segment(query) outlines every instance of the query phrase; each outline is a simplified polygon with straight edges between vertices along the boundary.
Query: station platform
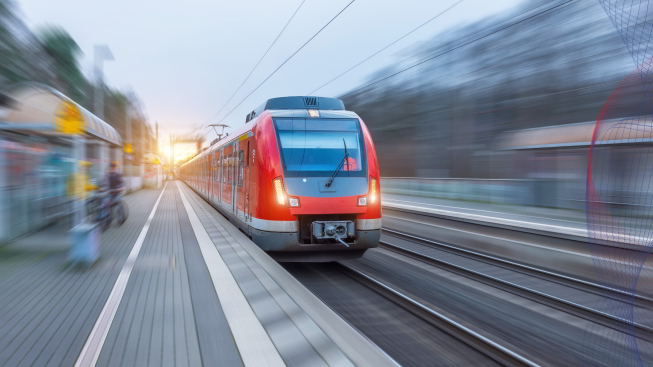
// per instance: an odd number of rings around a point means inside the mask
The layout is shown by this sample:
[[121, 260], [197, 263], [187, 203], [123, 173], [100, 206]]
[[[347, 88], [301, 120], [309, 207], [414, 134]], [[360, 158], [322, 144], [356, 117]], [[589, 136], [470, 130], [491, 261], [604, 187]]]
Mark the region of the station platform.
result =
[[131, 213], [126, 223], [101, 234], [101, 257], [97, 263], [87, 268], [66, 265], [67, 245], [63, 237], [46, 232], [0, 247], [0, 366], [281, 366], [285, 365], [308, 366], [397, 365], [394, 361], [330, 309], [183, 183], [170, 180], [162, 190], [140, 190], [124, 197]]
[[401, 209], [471, 220], [491, 224], [500, 224], [528, 229], [535, 229], [582, 237], [587, 237], [587, 226], [584, 212], [562, 209], [481, 203], [472, 201], [452, 200], [428, 197], [390, 194], [382, 194], [382, 205], [390, 209]]
[[[587, 213], [579, 210], [510, 205], [506, 204], [494, 204], [416, 196], [389, 194], [382, 194], [382, 204], [384, 209], [404, 211], [490, 226], [525, 232], [529, 232], [578, 241], [586, 242], [594, 238], [599, 234], [588, 232]], [[617, 246], [621, 244], [638, 248], [648, 244], [649, 240], [646, 236], [645, 221], [640, 218], [631, 218], [614, 216], [606, 219], [600, 227], [602, 231], [608, 231], [611, 227], [604, 223], [615, 223], [611, 233], [601, 233], [602, 238], [608, 238]], [[391, 213], [384, 213], [384, 218], [393, 218]]]

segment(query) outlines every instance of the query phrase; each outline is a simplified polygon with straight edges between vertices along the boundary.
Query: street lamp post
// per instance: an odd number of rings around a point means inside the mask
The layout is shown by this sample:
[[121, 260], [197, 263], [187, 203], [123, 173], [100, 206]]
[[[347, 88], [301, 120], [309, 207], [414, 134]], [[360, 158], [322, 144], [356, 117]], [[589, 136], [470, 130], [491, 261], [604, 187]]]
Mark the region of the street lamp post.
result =
[[[88, 179], [89, 170], [86, 155], [86, 141], [83, 133], [75, 136], [74, 140], [75, 172], [75, 183], [77, 197], [74, 204], [75, 212], [75, 226], [71, 229], [70, 233], [72, 237], [71, 246], [69, 253], [69, 260], [75, 263], [80, 262], [89, 265], [93, 263], [98, 259], [99, 253], [99, 229], [96, 223], [86, 221], [84, 202], [86, 198], [85, 190]], [[102, 82], [102, 62], [113, 60], [113, 56], [106, 45], [96, 45], [94, 48], [94, 69], [96, 81], [96, 91], [94, 94], [94, 104], [95, 113], [100, 119], [104, 119], [104, 114]], [[99, 148], [101, 166], [107, 163], [106, 144], [101, 144], [97, 147]], [[100, 172], [104, 172], [103, 168]]]
[[[113, 61], [114, 59], [113, 55], [107, 45], [94, 45], [94, 64], [95, 82], [94, 105], [94, 112], [100, 119], [104, 120], [104, 115], [103, 66], [103, 61]], [[98, 144], [100, 162], [98, 167], [100, 174], [107, 171], [109, 163], [112, 154], [109, 154], [108, 150], [111, 149], [105, 144]]]
[[94, 70], [96, 82], [96, 90], [94, 98], [95, 106], [95, 113], [100, 119], [104, 119], [103, 83], [103, 61], [113, 61], [114, 57], [107, 45], [94, 45]]

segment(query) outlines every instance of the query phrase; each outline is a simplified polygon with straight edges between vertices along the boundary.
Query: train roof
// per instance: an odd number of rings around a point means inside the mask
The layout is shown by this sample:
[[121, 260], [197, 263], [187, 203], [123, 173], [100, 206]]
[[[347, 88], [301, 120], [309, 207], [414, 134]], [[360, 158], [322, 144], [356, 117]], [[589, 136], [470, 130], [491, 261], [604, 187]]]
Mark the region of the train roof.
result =
[[266, 110], [294, 110], [305, 109], [328, 110], [346, 110], [342, 100], [335, 98], [311, 96], [289, 96], [287, 97], [279, 97], [269, 99], [246, 116], [246, 123], [262, 113]]
[[269, 99], [264, 104], [264, 109], [269, 110], [273, 109], [277, 110], [282, 109], [311, 109], [334, 110], [344, 110], [345, 108], [343, 101], [339, 99], [334, 98], [310, 96], [291, 96], [289, 97], [280, 97]]

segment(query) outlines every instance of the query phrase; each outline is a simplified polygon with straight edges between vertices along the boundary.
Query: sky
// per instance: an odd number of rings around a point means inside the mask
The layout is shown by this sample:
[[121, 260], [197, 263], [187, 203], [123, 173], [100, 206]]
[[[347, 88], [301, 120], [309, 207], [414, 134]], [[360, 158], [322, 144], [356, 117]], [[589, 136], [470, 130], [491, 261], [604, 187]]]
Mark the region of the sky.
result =
[[[158, 122], [163, 140], [171, 133], [185, 133], [193, 130], [205, 132], [207, 143], [216, 137], [212, 130], [202, 127], [209, 123], [217, 123], [289, 56], [352, 0], [306, 0], [286, 30], [247, 82], [217, 117], [213, 118], [254, 66], [303, 0], [248, 0], [236, 1], [202, 0], [171, 1], [163, 0], [114, 0], [101, 2], [84, 0], [17, 0], [27, 24], [35, 31], [45, 25], [57, 25], [66, 29], [77, 42], [84, 54], [80, 65], [87, 75], [91, 75], [94, 44], [107, 44], [116, 60], [104, 63], [105, 82], [115, 88], [134, 91], [140, 98], [150, 123]], [[260, 88], [222, 121], [234, 129], [245, 123], [245, 115], [269, 98], [291, 95], [305, 95], [324, 83], [447, 8], [459, 0], [355, 0], [348, 8]], [[378, 69], [401, 61], [400, 51], [430, 39], [446, 29], [490, 17], [517, 5], [518, 0], [464, 0], [442, 16], [315, 94], [321, 96], [334, 97], [363, 83]]]

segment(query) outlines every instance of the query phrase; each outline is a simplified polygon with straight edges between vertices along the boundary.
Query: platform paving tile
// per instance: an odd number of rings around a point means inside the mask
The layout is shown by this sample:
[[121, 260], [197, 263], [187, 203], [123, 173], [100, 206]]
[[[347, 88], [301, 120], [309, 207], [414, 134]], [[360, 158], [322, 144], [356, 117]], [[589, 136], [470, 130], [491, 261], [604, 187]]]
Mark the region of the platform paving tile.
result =
[[243, 366], [242, 360], [217, 294], [210, 274], [203, 257], [196, 235], [193, 230], [179, 191], [175, 189], [175, 196], [181, 228], [181, 234], [184, 244], [184, 250], [187, 261], [195, 265], [187, 267], [190, 284], [190, 293], [192, 297], [192, 303], [195, 320], [200, 320], [196, 324], [203, 365], [209, 366], [218, 364], [228, 366]]
[[242, 361], [221, 308], [189, 221], [175, 185], [169, 184], [150, 225], [149, 230], [135, 264], [132, 273], [99, 357], [97, 366], [203, 366], [219, 365], [238, 366]]
[[66, 232], [50, 229], [18, 240], [2, 248], [0, 252], [0, 267], [7, 263], [13, 266], [4, 267], [0, 283], [0, 366], [73, 366], [108, 296], [126, 258], [161, 190], [142, 190], [124, 197], [131, 213], [128, 221], [119, 228], [111, 228], [101, 236], [101, 258], [96, 264], [88, 268], [66, 266], [68, 237]]
[[[335, 344], [282, 289], [234, 236], [238, 234], [218, 212], [183, 184], [170, 182], [164, 191], [130, 275], [124, 292], [97, 359], [96, 366], [237, 366], [243, 363], [208, 270], [180, 194], [182, 190], [261, 324], [285, 363], [292, 366], [351, 365], [350, 361]], [[99, 262], [88, 268], [65, 266], [67, 254], [61, 238], [44, 241], [44, 234], [17, 242], [3, 248], [9, 259], [0, 257], [0, 265], [4, 260], [13, 264], [12, 271], [5, 270], [0, 278], [0, 352], [0, 366], [74, 366], [108, 298], [128, 255], [142, 230], [162, 190], [141, 190], [125, 197], [130, 211], [130, 218], [122, 227], [110, 229], [102, 235], [102, 255]]]
[[352, 364], [340, 350], [305, 313], [280, 287], [234, 238], [225, 227], [227, 221], [213, 208], [184, 184], [176, 183], [189, 199], [192, 206], [220, 254], [223, 258], [253, 310], [286, 364], [297, 366], [344, 365]]

